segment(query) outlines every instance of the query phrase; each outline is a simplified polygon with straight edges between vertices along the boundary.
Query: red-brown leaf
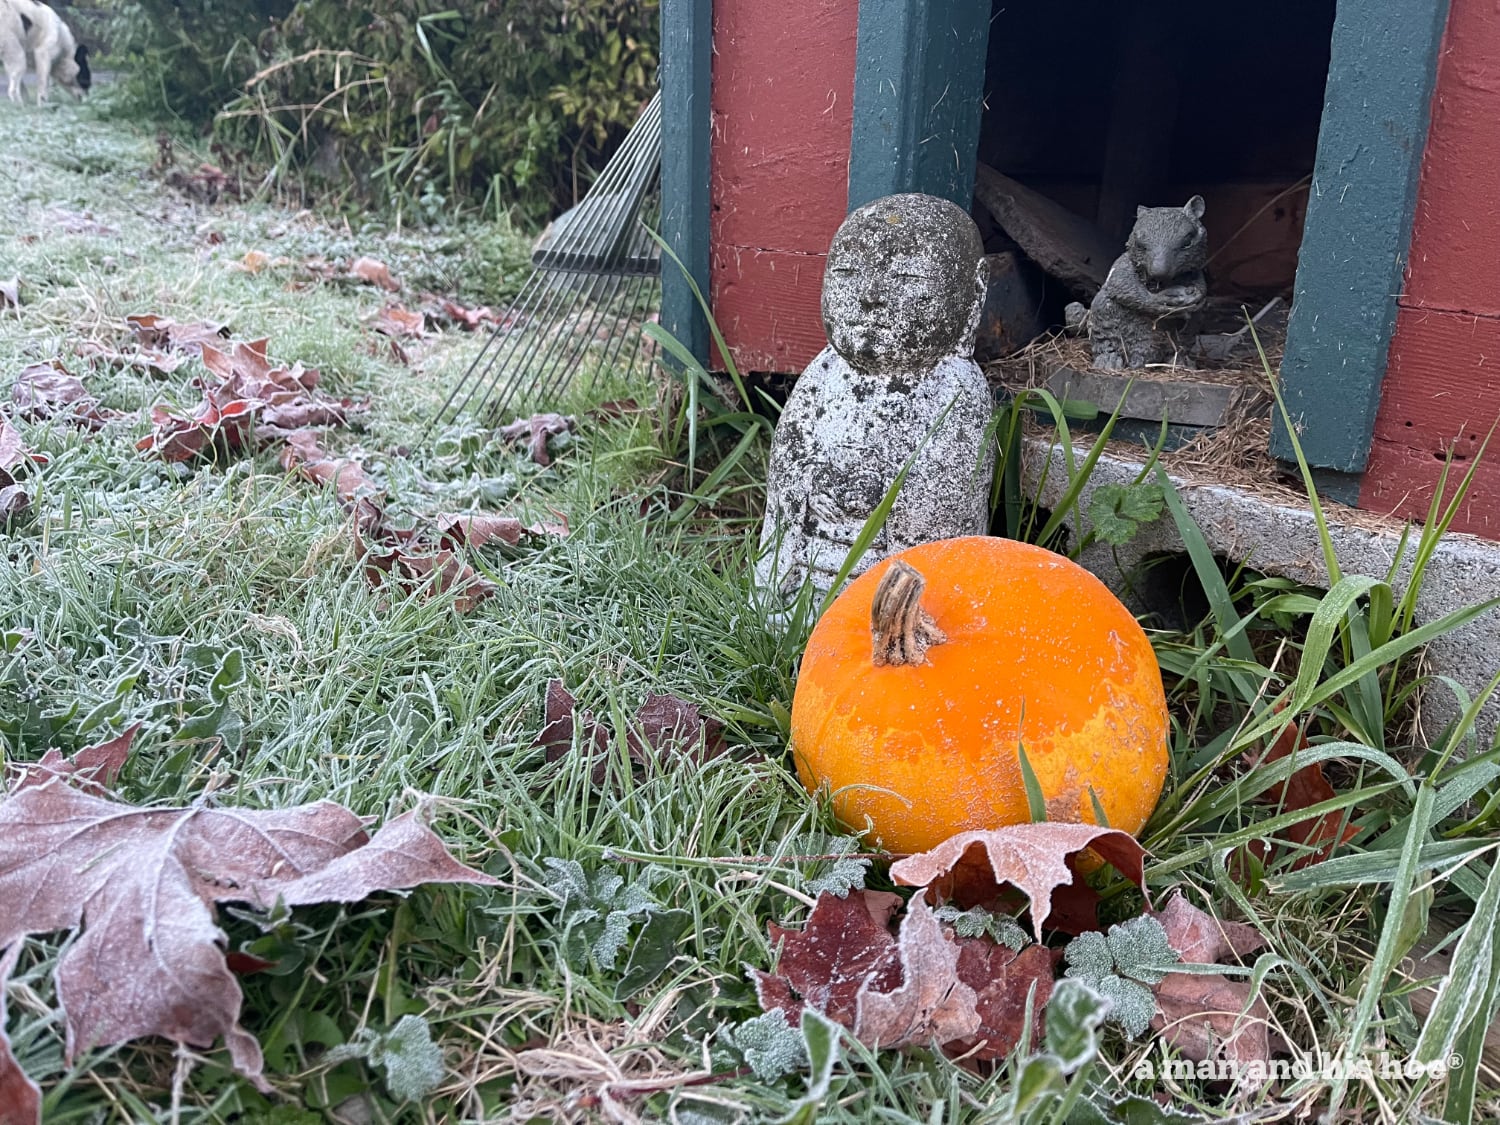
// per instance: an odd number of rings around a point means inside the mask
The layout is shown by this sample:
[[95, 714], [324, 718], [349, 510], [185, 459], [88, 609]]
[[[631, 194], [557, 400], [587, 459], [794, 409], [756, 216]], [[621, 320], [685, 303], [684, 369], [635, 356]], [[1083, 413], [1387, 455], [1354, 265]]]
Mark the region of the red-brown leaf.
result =
[[1168, 973], [1154, 989], [1158, 1008], [1150, 1023], [1153, 1029], [1186, 1058], [1199, 1061], [1221, 1057], [1244, 1068], [1254, 1061], [1269, 1062], [1271, 1055], [1271, 1013], [1265, 1002], [1258, 997], [1250, 1003], [1251, 987], [1248, 981], [1235, 981], [1218, 974], [1206, 975]]
[[[794, 1024], [804, 1003], [846, 1027], [854, 1028], [860, 993], [868, 984], [878, 991], [889, 991], [901, 985], [902, 977], [897, 941], [886, 922], [877, 919], [877, 913], [886, 910], [895, 896], [884, 895], [873, 912], [864, 892], [852, 891], [842, 900], [828, 891], [821, 894], [802, 931], [789, 930], [773, 923], [768, 927], [772, 944], [782, 948], [774, 975], [751, 970], [764, 1008], [782, 1007]], [[785, 997], [791, 996], [796, 1010], [787, 1010]]]
[[929, 851], [899, 860], [890, 867], [890, 876], [897, 884], [928, 888], [928, 893], [966, 908], [994, 902], [1007, 886], [1020, 890], [1030, 900], [1034, 931], [1038, 939], [1051, 913], [1054, 888], [1074, 883], [1075, 873], [1067, 859], [1086, 849], [1108, 862], [1145, 892], [1143, 873], [1144, 848], [1127, 833], [1086, 824], [1047, 822], [960, 833]]
[[42, 784], [54, 777], [67, 777], [83, 788], [100, 793], [114, 782], [125, 765], [135, 736], [138, 732], [141, 724], [135, 723], [113, 739], [79, 750], [71, 760], [54, 749], [49, 749], [40, 760], [30, 766], [22, 768], [18, 779], [12, 787], [13, 792], [28, 787]]
[[[1297, 870], [1328, 859], [1339, 844], [1350, 841], [1360, 831], [1355, 825], [1345, 824], [1345, 811], [1334, 811], [1293, 823], [1279, 832], [1281, 837], [1304, 848], [1290, 864], [1290, 870]], [[1279, 805], [1277, 812], [1298, 811], [1335, 798], [1337, 793], [1324, 775], [1321, 762], [1315, 762], [1294, 771], [1286, 782], [1272, 786], [1261, 795], [1260, 800]], [[1247, 765], [1267, 764], [1296, 754], [1308, 745], [1300, 724], [1292, 723], [1280, 734], [1259, 763], [1247, 755]], [[1259, 858], [1269, 863], [1281, 849], [1268, 848], [1262, 841]]]
[[0, 529], [24, 514], [30, 508], [30, 498], [24, 486], [17, 484], [0, 484]]
[[122, 416], [116, 411], [102, 409], [95, 398], [89, 394], [81, 380], [66, 369], [58, 359], [44, 363], [29, 365], [21, 371], [12, 387], [12, 397], [22, 418], [33, 421], [60, 417], [96, 430], [109, 420]]
[[304, 430], [289, 434], [279, 460], [283, 467], [319, 484], [332, 485], [340, 500], [351, 500], [362, 492], [373, 491], [374, 486], [357, 461], [330, 458], [318, 444], [316, 435]]
[[178, 323], [171, 318], [149, 314], [134, 314], [126, 317], [126, 324], [143, 344], [152, 347], [164, 347], [190, 354], [199, 352], [204, 344], [219, 344], [228, 333], [227, 326], [221, 323], [204, 322]]
[[526, 442], [530, 459], [539, 465], [546, 466], [551, 464], [547, 444], [550, 437], [569, 432], [575, 427], [574, 418], [554, 413], [542, 413], [518, 420], [501, 428], [499, 434], [502, 440], [511, 443]]
[[975, 990], [981, 1026], [972, 1038], [948, 1043], [948, 1054], [982, 1060], [1004, 1059], [1021, 1040], [1030, 1001], [1033, 1041], [1027, 1048], [1034, 1047], [1044, 1029], [1044, 1011], [1054, 985], [1054, 959], [1048, 948], [1033, 944], [1018, 952], [987, 939], [960, 939], [957, 977]]
[[1242, 957], [1266, 945], [1266, 938], [1253, 927], [1242, 923], [1221, 921], [1193, 905], [1179, 891], [1161, 911], [1148, 911], [1165, 929], [1168, 942], [1184, 963], [1212, 964]]
[[394, 339], [407, 338], [420, 339], [426, 335], [426, 318], [423, 312], [408, 310], [398, 304], [386, 307], [378, 314], [373, 323], [374, 330]]
[[8, 979], [19, 957], [22, 947], [20, 942], [14, 942], [8, 948], [0, 947], [0, 1125], [41, 1125], [41, 1101], [40, 1088], [22, 1070], [13, 1055], [6, 1031], [6, 988]]
[[350, 267], [350, 276], [356, 279], [392, 292], [399, 290], [400, 284], [394, 279], [385, 263], [372, 257], [362, 256], [355, 260]]
[[238, 1025], [241, 991], [224, 959], [213, 905], [236, 900], [261, 908], [329, 901], [352, 903], [379, 889], [403, 889], [433, 881], [493, 884], [495, 879], [457, 863], [412, 812], [396, 818], [369, 839], [360, 817], [328, 800], [284, 810], [137, 808], [85, 793], [57, 778], [0, 800], [0, 901], [16, 905], [0, 916], [0, 949], [31, 933], [79, 930], [57, 968], [58, 997], [66, 1017], [66, 1055], [155, 1034], [203, 1048], [222, 1035], [236, 1069], [262, 1086], [259, 1043]]

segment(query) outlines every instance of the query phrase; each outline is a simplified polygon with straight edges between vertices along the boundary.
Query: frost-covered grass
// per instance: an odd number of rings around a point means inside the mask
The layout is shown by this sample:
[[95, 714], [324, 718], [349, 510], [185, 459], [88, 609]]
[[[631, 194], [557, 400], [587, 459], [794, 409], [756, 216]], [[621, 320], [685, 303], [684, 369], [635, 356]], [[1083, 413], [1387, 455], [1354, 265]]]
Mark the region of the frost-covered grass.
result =
[[[499, 591], [466, 616], [445, 599], [371, 589], [354, 557], [349, 518], [331, 494], [281, 471], [272, 454], [182, 469], [146, 459], [133, 448], [147, 421], [127, 418], [92, 436], [60, 425], [22, 424], [27, 442], [52, 458], [35, 482], [34, 520], [0, 540], [0, 632], [29, 634], [0, 659], [0, 745], [17, 761], [86, 746], [135, 721], [144, 724], [118, 792], [132, 802], [280, 806], [327, 797], [382, 818], [432, 795], [436, 828], [458, 855], [501, 878], [498, 890], [426, 888], [349, 907], [301, 908], [270, 934], [225, 910], [229, 940], [278, 963], [245, 979], [244, 1024], [265, 1044], [270, 1098], [231, 1075], [222, 1051], [183, 1052], [149, 1041], [64, 1062], [51, 978], [62, 935], [32, 940], [11, 991], [10, 1029], [23, 1065], [45, 1085], [48, 1121], [186, 1121], [773, 1120], [797, 1103], [807, 1079], [756, 1080], [721, 1034], [759, 1011], [743, 969], [773, 963], [767, 921], [799, 923], [826, 856], [858, 848], [791, 775], [785, 741], [796, 649], [767, 625], [746, 587], [766, 444], [754, 442], [691, 518], [678, 517], [688, 444], [671, 396], [643, 381], [599, 388], [593, 400], [635, 394], [644, 409], [620, 418], [589, 416], [587, 397], [560, 404], [586, 422], [545, 471], [474, 429], [420, 441], [421, 428], [480, 341], [451, 330], [413, 347], [408, 368], [365, 325], [387, 297], [377, 289], [308, 278], [297, 262], [375, 255], [404, 280], [408, 305], [422, 290], [496, 304], [520, 282], [526, 240], [485, 226], [393, 234], [373, 215], [361, 230], [266, 205], [193, 206], [149, 174], [155, 143], [85, 106], [0, 107], [10, 164], [0, 182], [0, 280], [20, 276], [22, 309], [0, 312], [0, 375], [57, 356], [121, 411], [192, 397], [193, 362], [166, 378], [91, 372], [80, 346], [124, 341], [127, 313], [227, 321], [239, 339], [269, 336], [271, 357], [321, 368], [327, 389], [372, 403], [362, 427], [329, 438], [332, 449], [361, 456], [402, 519], [475, 506], [570, 523], [571, 536], [475, 556]], [[1148, 838], [1153, 895], [1178, 886], [1267, 932], [1275, 955], [1261, 983], [1280, 1021], [1304, 1045], [1334, 1050], [1357, 1022], [1395, 1054], [1415, 1036], [1399, 975], [1369, 983], [1374, 954], [1392, 908], [1383, 882], [1259, 879], [1247, 894], [1225, 876], [1224, 852], [1270, 816], [1233, 742], [1295, 671], [1316, 593], [1240, 584], [1216, 609], [1251, 617], [1227, 642], [1212, 625], [1157, 638], [1175, 709], [1173, 778]], [[651, 692], [675, 692], [727, 722], [732, 753], [700, 767], [672, 758], [635, 770], [617, 745], [602, 788], [577, 757], [550, 764], [536, 746], [546, 684], [554, 676], [617, 726]], [[1010, 1072], [981, 1077], [925, 1051], [874, 1054], [849, 1041], [817, 1122], [984, 1122]], [[1395, 769], [1449, 781], [1448, 767], [1397, 723], [1403, 705], [1367, 681], [1307, 709], [1319, 739], [1373, 720]], [[1401, 852], [1410, 837], [1411, 791], [1387, 785], [1391, 772], [1350, 766], [1333, 774], [1365, 846]], [[1106, 1070], [1123, 1087], [1209, 1108], [1259, 1109], [1327, 1090], [1258, 1092], [1237, 1103], [1219, 1086], [1131, 1078], [1150, 1045], [1110, 1034]], [[1441, 1101], [1421, 1080], [1355, 1082], [1343, 1103], [1367, 1119], [1406, 1120]], [[1482, 841], [1497, 823], [1491, 771], [1432, 834]], [[1413, 899], [1463, 916], [1489, 868], [1476, 853], [1464, 883], [1415, 872]], [[418, 1015], [444, 1052], [437, 1090], [404, 1103], [392, 1092], [423, 1085], [421, 1030]], [[698, 434], [696, 483], [739, 439]], [[221, 707], [209, 683], [238, 653], [244, 676]], [[1360, 654], [1338, 643], [1316, 655], [1324, 677]], [[61, 212], [84, 213], [114, 233], [64, 231]], [[1139, 912], [1133, 891], [1105, 901], [1110, 922]], [[274, 262], [256, 275], [234, 266], [251, 250]]]

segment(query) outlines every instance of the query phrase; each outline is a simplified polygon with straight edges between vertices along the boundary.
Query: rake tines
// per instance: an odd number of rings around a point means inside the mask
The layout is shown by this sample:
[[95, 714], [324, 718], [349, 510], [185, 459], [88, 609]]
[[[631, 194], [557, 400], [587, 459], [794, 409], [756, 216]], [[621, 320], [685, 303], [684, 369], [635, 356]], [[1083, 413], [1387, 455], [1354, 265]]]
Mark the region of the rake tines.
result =
[[659, 93], [655, 95], [583, 200], [554, 223], [532, 254], [533, 270], [507, 315], [489, 336], [428, 427], [429, 432], [469, 411], [489, 421], [498, 419], [523, 397], [537, 403], [558, 397], [593, 353], [591, 380], [623, 359], [628, 341], [631, 371], [641, 351], [643, 337], [633, 328], [655, 302], [660, 253], [642, 223], [655, 221], [659, 205], [661, 110]]

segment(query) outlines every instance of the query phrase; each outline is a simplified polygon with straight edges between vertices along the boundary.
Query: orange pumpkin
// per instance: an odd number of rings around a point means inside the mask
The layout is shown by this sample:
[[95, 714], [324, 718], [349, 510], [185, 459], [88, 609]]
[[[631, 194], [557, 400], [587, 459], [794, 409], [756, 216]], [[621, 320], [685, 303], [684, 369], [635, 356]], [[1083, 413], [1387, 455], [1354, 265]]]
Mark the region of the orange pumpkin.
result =
[[1159, 799], [1166, 775], [1168, 718], [1158, 662], [1140, 624], [1095, 576], [1064, 557], [1031, 545], [995, 537], [967, 537], [919, 545], [880, 562], [849, 585], [814, 628], [803, 658], [792, 706], [792, 744], [799, 777], [811, 792], [828, 783], [839, 819], [857, 831], [871, 824], [873, 838], [895, 852], [923, 852], [960, 831], [998, 827], [1031, 821], [1017, 745], [1035, 773], [1051, 820], [1095, 823], [1095, 800], [1111, 827], [1138, 834]]

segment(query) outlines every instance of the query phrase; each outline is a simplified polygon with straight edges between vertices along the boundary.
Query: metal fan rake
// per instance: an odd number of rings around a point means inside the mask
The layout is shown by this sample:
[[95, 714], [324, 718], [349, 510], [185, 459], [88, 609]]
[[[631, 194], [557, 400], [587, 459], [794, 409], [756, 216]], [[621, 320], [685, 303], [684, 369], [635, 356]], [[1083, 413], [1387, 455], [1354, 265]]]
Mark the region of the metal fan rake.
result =
[[661, 108], [659, 91], [646, 107], [581, 203], [558, 218], [532, 252], [533, 270], [510, 309], [488, 338], [427, 428], [448, 424], [468, 412], [489, 422], [499, 421], [518, 401], [544, 402], [554, 400], [587, 367], [591, 385], [601, 372], [626, 362], [631, 373], [645, 349], [638, 325], [659, 303], [660, 250], [645, 226], [656, 226], [660, 210]]

